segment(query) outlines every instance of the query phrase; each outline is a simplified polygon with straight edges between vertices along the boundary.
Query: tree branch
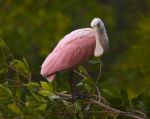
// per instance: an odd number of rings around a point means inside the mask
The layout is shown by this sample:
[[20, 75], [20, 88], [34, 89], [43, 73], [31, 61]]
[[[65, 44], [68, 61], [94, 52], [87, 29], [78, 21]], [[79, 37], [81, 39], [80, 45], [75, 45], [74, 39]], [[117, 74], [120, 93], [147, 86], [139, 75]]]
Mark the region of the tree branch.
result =
[[86, 100], [94, 103], [95, 104], [99, 105], [100, 106], [113, 112], [114, 113], [115, 113], [129, 117], [131, 117], [135, 119], [146, 119], [143, 117], [141, 117], [134, 114], [132, 114], [129, 112], [125, 112], [111, 107], [100, 102], [90, 98], [87, 98]]
[[[116, 109], [106, 104], [100, 102], [94, 99], [90, 98], [85, 98], [85, 100], [89, 103], [95, 104], [108, 110], [112, 112], [113, 113], [126, 116], [129, 117], [131, 117], [135, 119], [146, 119], [146, 117], [142, 116], [144, 117], [138, 116], [130, 112], [125, 112], [118, 109]], [[64, 97], [64, 99], [71, 99], [71, 95], [67, 94], [57, 93], [60, 97]]]

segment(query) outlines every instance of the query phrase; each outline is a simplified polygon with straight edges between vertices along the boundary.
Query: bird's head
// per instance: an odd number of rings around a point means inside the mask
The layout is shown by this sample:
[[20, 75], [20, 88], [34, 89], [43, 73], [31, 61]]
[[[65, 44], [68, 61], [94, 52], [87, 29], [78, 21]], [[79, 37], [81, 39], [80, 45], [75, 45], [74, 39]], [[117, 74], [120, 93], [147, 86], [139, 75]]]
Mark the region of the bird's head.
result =
[[91, 23], [91, 27], [93, 28], [98, 27], [103, 28], [104, 26], [104, 24], [100, 18], [94, 18]]
[[101, 19], [97, 18], [94, 18], [91, 23], [91, 27], [94, 29], [96, 34], [95, 33], [96, 38], [95, 36], [96, 40], [96, 45], [94, 53], [95, 56], [98, 57], [102, 55], [104, 51], [106, 51], [108, 48], [108, 38], [105, 28], [104, 24]]

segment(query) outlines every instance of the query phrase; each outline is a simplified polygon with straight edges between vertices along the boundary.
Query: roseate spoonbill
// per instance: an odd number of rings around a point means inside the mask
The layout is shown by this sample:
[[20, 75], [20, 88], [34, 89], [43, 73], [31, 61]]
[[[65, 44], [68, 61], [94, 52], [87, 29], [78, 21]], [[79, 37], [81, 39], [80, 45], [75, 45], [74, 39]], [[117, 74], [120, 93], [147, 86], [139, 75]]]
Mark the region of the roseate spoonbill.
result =
[[[91, 23], [91, 27], [93, 28], [84, 28], [73, 31], [67, 35], [62, 39], [59, 42], [52, 52], [48, 55], [41, 67], [41, 75], [48, 78], [48, 80], [54, 80], [56, 73], [61, 71], [69, 69], [73, 69], [76, 66], [85, 62], [94, 55], [97, 57], [100, 57], [108, 48], [108, 37], [105, 28], [104, 24], [101, 19], [97, 18], [94, 18]], [[70, 77], [70, 81], [72, 93], [72, 98], [74, 98], [75, 94], [75, 90], [73, 82]]]

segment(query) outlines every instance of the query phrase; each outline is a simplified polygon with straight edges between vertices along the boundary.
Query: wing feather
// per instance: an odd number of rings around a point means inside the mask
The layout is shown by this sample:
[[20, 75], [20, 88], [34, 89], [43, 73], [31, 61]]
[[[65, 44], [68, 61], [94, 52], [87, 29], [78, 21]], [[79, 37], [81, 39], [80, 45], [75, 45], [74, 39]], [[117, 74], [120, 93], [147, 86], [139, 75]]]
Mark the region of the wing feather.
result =
[[58, 44], [52, 53], [47, 57], [42, 66], [41, 74], [44, 76], [52, 75], [53, 74], [60, 71], [64, 70], [69, 69], [86, 61], [91, 57], [93, 56], [95, 47], [95, 33], [93, 29], [88, 28], [84, 29], [86, 30], [82, 29], [72, 32], [63, 38]]

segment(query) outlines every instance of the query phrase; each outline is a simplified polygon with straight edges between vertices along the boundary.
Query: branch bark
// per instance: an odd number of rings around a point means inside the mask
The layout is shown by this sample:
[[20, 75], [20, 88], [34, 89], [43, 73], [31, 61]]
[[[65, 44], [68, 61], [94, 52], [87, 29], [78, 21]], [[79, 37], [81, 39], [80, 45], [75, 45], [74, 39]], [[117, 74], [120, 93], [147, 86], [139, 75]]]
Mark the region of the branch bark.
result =
[[146, 119], [146, 118], [138, 116], [134, 114], [132, 114], [129, 112], [125, 112], [111, 107], [100, 102], [90, 98], [87, 98], [86, 100], [94, 103], [95, 104], [96, 104], [100, 106], [113, 112], [114, 113], [118, 113], [116, 114], [123, 115], [129, 117], [131, 117], [135, 119]]

